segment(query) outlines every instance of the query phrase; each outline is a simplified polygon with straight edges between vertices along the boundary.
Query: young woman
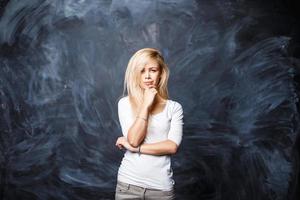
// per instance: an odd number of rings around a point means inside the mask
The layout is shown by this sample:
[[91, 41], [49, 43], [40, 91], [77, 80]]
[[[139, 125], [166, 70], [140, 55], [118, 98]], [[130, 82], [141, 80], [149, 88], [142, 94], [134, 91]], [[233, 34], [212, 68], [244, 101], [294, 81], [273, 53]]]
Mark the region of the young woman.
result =
[[183, 110], [181, 104], [168, 98], [167, 84], [169, 75], [169, 70], [161, 54], [157, 49], [149, 48], [145, 48], [136, 52], [131, 58], [126, 69], [123, 95], [127, 89], [128, 96], [123, 96], [118, 103], [118, 114], [123, 136], [118, 138], [115, 145], [121, 149], [125, 148], [126, 152], [119, 167], [115, 198], [118, 199], [174, 199], [174, 181], [172, 177], [173, 173], [171, 166], [170, 155], [175, 154], [182, 140], [183, 120]]

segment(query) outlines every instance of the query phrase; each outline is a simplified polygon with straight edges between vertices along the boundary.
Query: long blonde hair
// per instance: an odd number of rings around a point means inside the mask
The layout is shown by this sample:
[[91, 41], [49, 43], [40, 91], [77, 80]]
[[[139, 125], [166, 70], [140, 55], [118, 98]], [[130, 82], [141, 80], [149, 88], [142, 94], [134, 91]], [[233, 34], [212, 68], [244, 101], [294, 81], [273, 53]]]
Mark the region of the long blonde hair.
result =
[[169, 70], [167, 64], [166, 64], [162, 55], [159, 50], [152, 48], [144, 48], [139, 50], [130, 58], [125, 74], [123, 93], [124, 97], [127, 88], [127, 91], [133, 112], [136, 116], [138, 106], [141, 105], [143, 98], [143, 89], [139, 86], [141, 75], [141, 71], [147, 63], [151, 60], [153, 60], [157, 62], [160, 68], [160, 80], [157, 87], [158, 93], [162, 98], [167, 99], [169, 98], [167, 86], [169, 75]]

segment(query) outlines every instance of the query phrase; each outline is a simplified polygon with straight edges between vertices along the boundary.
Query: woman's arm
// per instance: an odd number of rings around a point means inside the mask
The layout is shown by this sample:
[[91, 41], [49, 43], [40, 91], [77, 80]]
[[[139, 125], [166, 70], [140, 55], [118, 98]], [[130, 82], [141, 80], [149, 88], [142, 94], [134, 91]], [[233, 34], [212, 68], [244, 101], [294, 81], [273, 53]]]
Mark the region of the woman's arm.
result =
[[137, 115], [135, 121], [133, 124], [129, 129], [127, 134], [127, 138], [130, 145], [134, 147], [138, 147], [143, 141], [146, 135], [147, 131], [149, 112], [151, 108], [154, 101], [154, 99], [157, 93], [157, 88], [156, 90], [155, 86], [150, 86], [144, 90], [143, 99], [143, 101], [140, 107], [139, 106], [138, 117]]
[[146, 104], [142, 104], [138, 109], [138, 114], [139, 118], [135, 118], [130, 114], [131, 112], [130, 104], [129, 99], [125, 98], [123, 98], [119, 100], [118, 105], [118, 115], [123, 135], [128, 141], [131, 145], [132, 146], [136, 147], [140, 145], [144, 139], [147, 131], [148, 122], [149, 108]]
[[125, 148], [130, 151], [133, 152], [138, 153], [140, 147], [140, 154], [159, 155], [167, 155], [174, 154], [177, 152], [177, 148], [178, 148], [177, 144], [172, 141], [168, 139], [164, 141], [154, 143], [142, 144], [138, 147], [134, 147], [129, 144], [125, 137], [119, 137], [116, 143], [116, 147], [117, 145], [120, 149]]
[[149, 107], [144, 105], [143, 104], [139, 110], [139, 113], [137, 118], [136, 118], [132, 126], [129, 128], [127, 136], [128, 141], [130, 145], [134, 147], [138, 147], [143, 141], [146, 135], [147, 131], [148, 121], [149, 111]]
[[144, 154], [156, 155], [160, 155], [175, 154], [177, 151], [177, 144], [170, 140], [166, 140], [164, 141], [155, 143], [151, 143], [145, 144], [140, 145], [140, 152]]

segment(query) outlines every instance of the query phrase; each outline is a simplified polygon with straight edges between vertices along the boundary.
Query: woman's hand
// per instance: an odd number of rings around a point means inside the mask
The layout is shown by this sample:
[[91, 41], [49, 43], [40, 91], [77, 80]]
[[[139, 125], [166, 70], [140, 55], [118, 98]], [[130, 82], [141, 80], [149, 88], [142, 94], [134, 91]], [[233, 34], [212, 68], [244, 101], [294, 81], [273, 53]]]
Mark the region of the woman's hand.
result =
[[119, 137], [117, 140], [115, 145], [120, 149], [126, 148], [128, 150], [132, 152], [138, 152], [138, 148], [133, 147], [128, 143], [127, 139], [123, 136], [124, 137]]
[[154, 101], [155, 97], [157, 93], [157, 88], [156, 90], [155, 86], [151, 85], [144, 90], [143, 99], [143, 105], [147, 107], [147, 108], [151, 107]]

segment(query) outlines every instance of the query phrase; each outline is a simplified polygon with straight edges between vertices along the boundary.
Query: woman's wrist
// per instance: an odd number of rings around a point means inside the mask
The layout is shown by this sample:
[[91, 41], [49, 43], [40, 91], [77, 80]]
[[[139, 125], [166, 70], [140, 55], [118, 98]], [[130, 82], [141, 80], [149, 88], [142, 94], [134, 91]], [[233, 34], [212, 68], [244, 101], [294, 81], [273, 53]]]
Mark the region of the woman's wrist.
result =
[[141, 108], [142, 111], [147, 111], [147, 113], [150, 109], [151, 107], [152, 106], [144, 103], [142, 103]]
[[142, 119], [147, 122], [148, 119], [143, 117], [138, 116], [135, 118]]
[[132, 151], [135, 153], [141, 154], [141, 145], [137, 146], [139, 147], [132, 148], [134, 149]]

